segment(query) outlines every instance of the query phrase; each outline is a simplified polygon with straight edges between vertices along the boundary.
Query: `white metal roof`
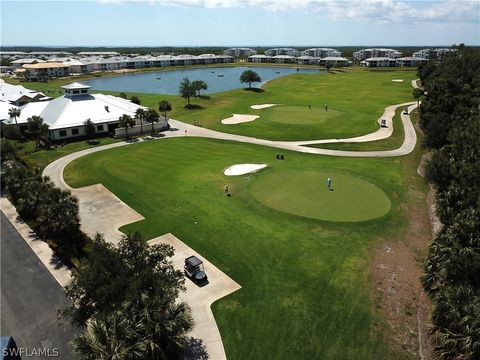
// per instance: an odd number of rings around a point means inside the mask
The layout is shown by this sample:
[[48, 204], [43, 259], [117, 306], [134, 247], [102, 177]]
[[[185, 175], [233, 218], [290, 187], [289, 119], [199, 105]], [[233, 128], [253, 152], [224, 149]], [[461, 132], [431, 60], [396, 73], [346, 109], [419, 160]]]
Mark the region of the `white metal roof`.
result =
[[68, 90], [69, 90], [88, 89], [92, 87], [91, 86], [79, 83], [80, 82], [74, 82], [67, 85], [61, 86], [63, 89]]
[[26, 88], [21, 85], [12, 85], [4, 82], [0, 82], [0, 101], [8, 102], [12, 101], [14, 102], [23, 96], [26, 96], [30, 98], [33, 98], [39, 95], [43, 97], [45, 96], [44, 94], [36, 91], [31, 90]]
[[4, 101], [0, 101], [0, 121], [11, 119], [10, 118], [8, 114], [8, 111], [13, 108], [17, 108], [17, 107], [8, 103]]
[[129, 115], [133, 117], [138, 108], [147, 109], [128, 100], [110, 95], [98, 94], [83, 94], [85, 95], [66, 96], [62, 96], [47, 102], [37, 102], [29, 103], [21, 108], [22, 113], [18, 122], [23, 123], [27, 122], [27, 119], [33, 115], [39, 115], [48, 125], [51, 130], [78, 126], [82, 126], [85, 120], [90, 119], [96, 124], [101, 123], [118, 121], [119, 117], [125, 114]]

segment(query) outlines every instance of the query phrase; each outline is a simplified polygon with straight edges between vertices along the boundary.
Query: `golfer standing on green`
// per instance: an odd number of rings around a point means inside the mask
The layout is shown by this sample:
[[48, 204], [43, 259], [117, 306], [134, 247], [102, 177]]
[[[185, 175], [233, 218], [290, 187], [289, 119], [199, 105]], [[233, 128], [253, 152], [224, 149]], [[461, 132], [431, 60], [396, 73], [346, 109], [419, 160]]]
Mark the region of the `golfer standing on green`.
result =
[[328, 177], [327, 180], [327, 188], [330, 192], [331, 188], [332, 181], [330, 177]]

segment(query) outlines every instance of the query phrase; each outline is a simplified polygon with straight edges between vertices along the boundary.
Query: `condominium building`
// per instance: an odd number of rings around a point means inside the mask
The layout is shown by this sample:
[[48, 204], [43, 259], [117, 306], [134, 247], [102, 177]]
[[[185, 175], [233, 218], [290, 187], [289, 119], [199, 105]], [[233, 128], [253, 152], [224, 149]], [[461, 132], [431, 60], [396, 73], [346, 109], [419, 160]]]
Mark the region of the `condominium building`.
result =
[[404, 57], [396, 59], [396, 62], [397, 66], [404, 67], [415, 67], [419, 66], [422, 62], [428, 61], [428, 59], [426, 59], [419, 57]]
[[302, 53], [301, 52], [302, 56], [308, 56], [320, 58], [331, 57], [339, 57], [341, 56], [341, 52], [335, 49], [331, 48], [312, 48], [304, 50]]
[[249, 48], [230, 48], [223, 51], [224, 55], [226, 55], [236, 57], [246, 57], [257, 54], [257, 51], [253, 49]]
[[456, 50], [457, 49], [445, 48], [440, 48], [436, 49], [423, 49], [413, 53], [413, 57], [425, 59], [434, 59], [438, 60], [442, 59], [445, 55], [451, 52], [455, 52]]
[[27, 64], [23, 65], [21, 69], [26, 73], [25, 78], [31, 81], [40, 81], [55, 77], [62, 77], [69, 76], [70, 72], [69, 65], [63, 63], [53, 62], [42, 62], [44, 63]]
[[292, 48], [273, 48], [265, 51], [265, 55], [269, 56], [273, 56], [284, 55], [297, 57], [300, 56], [300, 51], [297, 50]]
[[382, 48], [371, 48], [367, 49], [364, 49], [357, 51], [353, 53], [353, 59], [356, 60], [364, 60], [370, 58], [381, 58], [379, 57], [394, 58], [392, 59], [398, 58], [402, 56], [402, 52], [399, 51], [394, 49]]
[[362, 65], [366, 66], [367, 67], [393, 67], [397, 66], [396, 59], [391, 58], [387, 57], [372, 57], [362, 61]]

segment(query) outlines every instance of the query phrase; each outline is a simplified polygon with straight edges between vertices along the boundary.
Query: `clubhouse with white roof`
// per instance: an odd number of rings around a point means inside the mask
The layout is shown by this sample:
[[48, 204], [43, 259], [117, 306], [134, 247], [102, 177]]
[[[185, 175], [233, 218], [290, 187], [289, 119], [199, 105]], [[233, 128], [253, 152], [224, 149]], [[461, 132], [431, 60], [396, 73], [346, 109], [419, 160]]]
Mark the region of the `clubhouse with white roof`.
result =
[[[64, 95], [50, 101], [38, 102], [31, 102], [21, 107], [21, 115], [17, 120], [20, 130], [24, 130], [30, 117], [34, 115], [40, 116], [49, 127], [49, 135], [52, 140], [62, 140], [86, 135], [84, 124], [88, 118], [95, 124], [95, 133], [98, 134], [106, 133], [117, 134], [117, 130], [119, 119], [122, 115], [128, 115], [135, 119], [136, 124], [130, 133], [135, 134], [140, 123], [136, 116], [136, 111], [139, 109], [148, 110], [148, 108], [133, 103], [129, 100], [114, 96], [96, 93], [91, 95], [89, 91], [90, 86], [75, 82], [61, 87], [64, 89]], [[155, 130], [160, 130], [168, 127], [167, 119], [160, 117], [159, 122], [155, 124]], [[152, 126], [144, 126], [147, 132]]]

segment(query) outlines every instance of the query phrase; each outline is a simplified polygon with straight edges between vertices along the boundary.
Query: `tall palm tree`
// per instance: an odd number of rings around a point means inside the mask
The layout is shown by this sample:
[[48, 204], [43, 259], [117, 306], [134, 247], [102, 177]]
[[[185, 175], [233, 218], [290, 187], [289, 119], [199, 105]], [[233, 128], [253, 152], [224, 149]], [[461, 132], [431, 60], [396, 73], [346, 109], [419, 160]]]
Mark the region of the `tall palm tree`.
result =
[[161, 100], [159, 104], [159, 111], [163, 112], [165, 120], [166, 122], [167, 120], [167, 112], [172, 110], [172, 107], [170, 102], [166, 100]]
[[190, 98], [195, 95], [196, 92], [192, 84], [188, 78], [184, 78], [181, 82], [179, 88], [179, 95], [187, 100], [187, 107], [190, 107]]
[[138, 108], [135, 114], [137, 118], [140, 122], [141, 128], [141, 134], [143, 137], [143, 123], [145, 119], [145, 113], [146, 113], [144, 109], [140, 108]]
[[39, 116], [35, 115], [27, 119], [28, 131], [30, 133], [34, 135], [36, 140], [36, 146], [39, 147], [41, 143], [42, 139], [43, 140], [47, 143], [49, 139], [48, 138], [48, 124], [45, 124], [43, 119]]
[[14, 119], [15, 123], [16, 130], [16, 137], [19, 133], [19, 131], [17, 119], [21, 114], [21, 110], [18, 108], [10, 108], [8, 111], [8, 113], [9, 117]]
[[73, 352], [77, 359], [86, 360], [110, 360], [139, 359], [142, 352], [142, 345], [136, 338], [134, 325], [122, 311], [117, 311], [110, 315], [93, 318], [89, 323], [85, 332], [73, 339], [71, 343]]
[[154, 123], [155, 123], [159, 122], [158, 115], [158, 114], [154, 109], [150, 109], [146, 112], [145, 117], [146, 122], [151, 123], [152, 129], [151, 131], [153, 136], [154, 132]]
[[130, 116], [126, 114], [123, 115], [119, 117], [119, 126], [125, 128], [125, 140], [129, 139], [128, 138], [128, 127], [132, 128], [135, 124], [135, 123], [134, 119]]

